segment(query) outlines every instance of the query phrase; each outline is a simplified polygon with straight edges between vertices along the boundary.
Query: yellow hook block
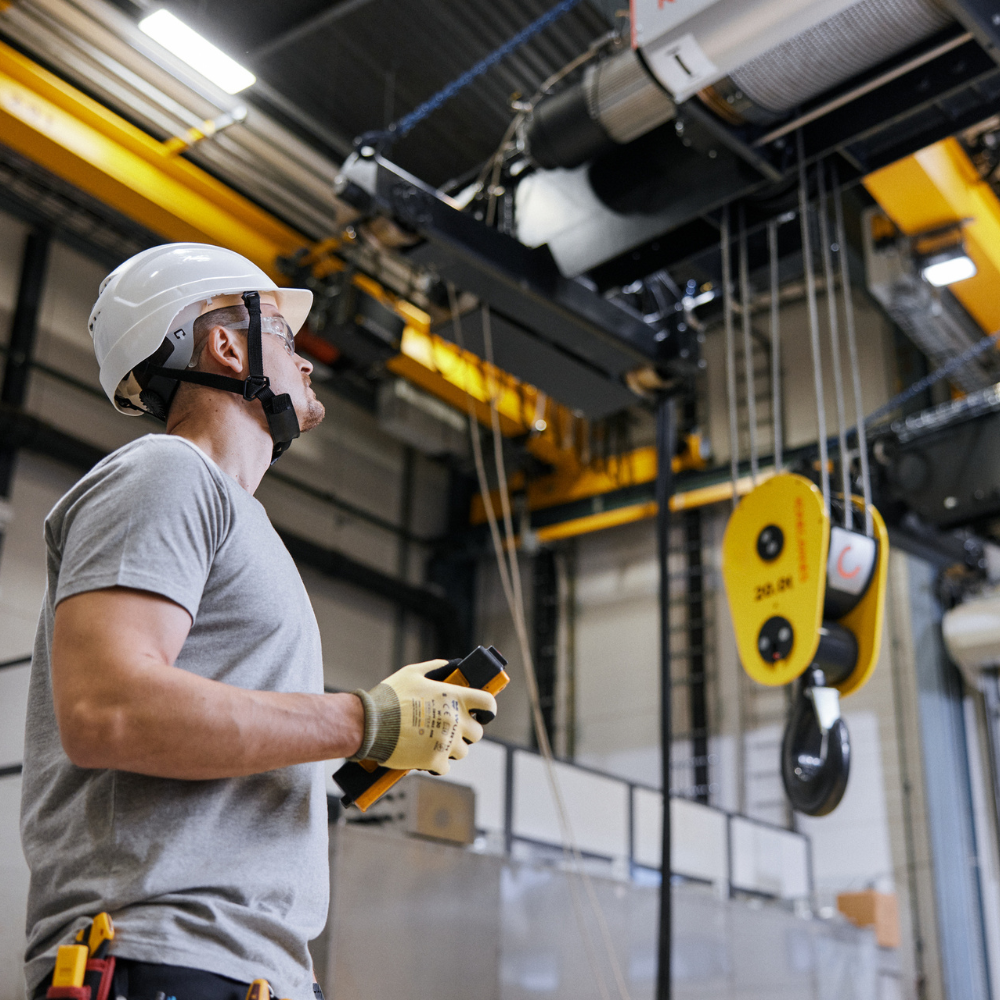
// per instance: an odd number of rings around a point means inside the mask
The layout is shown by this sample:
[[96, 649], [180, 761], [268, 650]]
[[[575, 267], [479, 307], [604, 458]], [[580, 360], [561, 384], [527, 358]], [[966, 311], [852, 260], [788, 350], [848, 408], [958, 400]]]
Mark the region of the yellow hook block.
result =
[[[836, 685], [842, 696], [850, 695], [861, 688], [869, 679], [877, 664], [880, 653], [888, 572], [889, 538], [885, 522], [875, 507], [870, 505], [874, 534], [878, 547], [873, 575], [863, 597], [856, 606], [839, 620], [839, 624], [850, 630], [856, 637], [858, 644], [858, 655], [855, 668], [843, 682]], [[855, 496], [851, 498], [855, 508], [863, 512], [864, 506], [862, 498]]]
[[825, 593], [830, 524], [819, 489], [803, 476], [784, 472], [763, 483], [742, 500], [727, 524], [722, 551], [722, 573], [733, 620], [738, 652], [744, 669], [752, 679], [769, 686], [783, 686], [800, 676], [812, 662], [819, 643]]

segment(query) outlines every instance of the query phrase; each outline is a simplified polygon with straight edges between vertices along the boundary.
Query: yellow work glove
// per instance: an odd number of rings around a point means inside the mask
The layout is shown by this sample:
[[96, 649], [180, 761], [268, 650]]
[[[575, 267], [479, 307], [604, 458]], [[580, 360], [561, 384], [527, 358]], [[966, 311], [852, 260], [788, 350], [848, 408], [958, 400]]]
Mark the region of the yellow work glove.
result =
[[365, 731], [361, 747], [352, 760], [375, 760], [391, 769], [418, 769], [444, 775], [450, 768], [449, 759], [462, 759], [468, 754], [468, 744], [480, 741], [484, 727], [470, 714], [479, 710], [496, 714], [496, 701], [488, 692], [432, 680], [425, 676], [427, 672], [447, 665], [448, 661], [435, 660], [403, 667], [370, 691], [355, 690], [365, 708]]

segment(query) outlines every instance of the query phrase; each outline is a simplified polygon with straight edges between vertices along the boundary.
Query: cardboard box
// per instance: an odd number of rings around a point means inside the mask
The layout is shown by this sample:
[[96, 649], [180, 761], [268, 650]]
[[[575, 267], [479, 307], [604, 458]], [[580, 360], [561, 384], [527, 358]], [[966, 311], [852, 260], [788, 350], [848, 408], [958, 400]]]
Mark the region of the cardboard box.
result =
[[374, 825], [410, 834], [463, 845], [471, 844], [475, 838], [475, 792], [471, 787], [444, 781], [425, 774], [411, 773], [386, 793], [363, 814], [355, 810], [348, 810], [346, 816], [347, 823], [362, 825]]
[[897, 895], [893, 894], [879, 893], [872, 889], [859, 892], [840, 894], [837, 898], [837, 907], [851, 922], [860, 927], [874, 927], [877, 943], [880, 947], [895, 948], [900, 946], [900, 933]]

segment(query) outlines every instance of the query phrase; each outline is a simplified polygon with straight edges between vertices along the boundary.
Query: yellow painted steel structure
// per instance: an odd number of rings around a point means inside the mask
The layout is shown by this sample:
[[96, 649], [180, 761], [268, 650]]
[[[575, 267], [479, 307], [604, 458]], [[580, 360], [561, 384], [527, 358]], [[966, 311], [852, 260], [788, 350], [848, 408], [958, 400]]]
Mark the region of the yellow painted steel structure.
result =
[[168, 144], [161, 143], [8, 46], [0, 43], [0, 138], [7, 145], [168, 240], [205, 242], [225, 246], [246, 256], [276, 279], [282, 278], [275, 264], [277, 256], [290, 253], [309, 241], [301, 235], [184, 158], [174, 156]]
[[[742, 667], [751, 678], [766, 686], [780, 686], [795, 680], [812, 664], [819, 645], [826, 597], [831, 524], [819, 490], [810, 480], [795, 474], [781, 473], [750, 492], [730, 518], [723, 541], [722, 572]], [[856, 606], [837, 621], [857, 639], [857, 657], [853, 670], [837, 687], [843, 697], [852, 694], [865, 685], [878, 664], [884, 620], [889, 551], [888, 531], [879, 511], [870, 506], [877, 549], [876, 563], [866, 590]], [[791, 628], [793, 642], [783, 655], [760, 646], [766, 623], [777, 621]], [[784, 542], [778, 554], [770, 557], [759, 545], [764, 530], [779, 528]], [[862, 497], [850, 498], [857, 511], [865, 510]]]
[[[869, 679], [876, 667], [880, 654], [888, 576], [889, 546], [888, 532], [883, 519], [874, 506], [869, 506], [872, 517], [875, 538], [878, 544], [878, 551], [873, 575], [864, 596], [857, 606], [838, 622], [850, 630], [858, 641], [858, 656], [855, 668], [845, 680], [837, 686], [842, 696], [850, 695], [861, 688]], [[855, 496], [851, 498], [856, 509], [864, 511], [863, 499]]]
[[[740, 660], [745, 671], [757, 682], [770, 686], [783, 686], [801, 675], [811, 664], [819, 643], [826, 586], [826, 569], [831, 525], [820, 491], [810, 480], [796, 474], [784, 473], [755, 488], [740, 504], [729, 519], [722, 546], [722, 572], [732, 616]], [[791, 629], [790, 647], [784, 655], [758, 647], [765, 623], [778, 619]], [[769, 560], [760, 553], [758, 539], [765, 528], [779, 528], [784, 541], [779, 553]]]
[[[547, 543], [655, 517], [659, 507], [654, 499], [606, 510], [540, 527], [533, 532], [539, 542]], [[671, 497], [670, 510], [675, 512], [697, 508], [731, 500], [733, 493], [731, 481], [727, 481], [676, 493]], [[750, 493], [755, 487], [748, 475], [737, 480], [736, 496], [742, 497]], [[758, 485], [770, 479], [774, 472], [761, 470], [757, 478]], [[485, 522], [485, 508], [477, 496], [474, 504]]]
[[[307, 247], [315, 273], [321, 277], [347, 266], [334, 253], [344, 242], [337, 236], [311, 247], [305, 237], [178, 154], [176, 141], [160, 142], [13, 49], [0, 42], [0, 138], [8, 146], [169, 241], [198, 241], [224, 246], [243, 254], [280, 282], [286, 282], [276, 264], [277, 258]], [[502, 433], [509, 436], [532, 435], [527, 446], [536, 456], [559, 469], [570, 464], [572, 449], [564, 445], [577, 418], [550, 399], [542, 410], [547, 428], [541, 433], [534, 430], [539, 394], [535, 389], [431, 334], [428, 314], [364, 274], [353, 274], [352, 283], [397, 313], [406, 323], [400, 355], [388, 367], [464, 411], [469, 393], [478, 419], [489, 426], [489, 391], [498, 391]]]
[[957, 139], [949, 138], [864, 177], [864, 185], [901, 232], [911, 236], [968, 219], [963, 229], [967, 252], [978, 268], [975, 276], [948, 287], [986, 333], [993, 333], [1000, 327], [1000, 201], [987, 182], [982, 179]]
[[[178, 154], [177, 142], [160, 142], [7, 45], [0, 43], [0, 135], [5, 144], [167, 240], [191, 240], [225, 246], [243, 254], [279, 281], [284, 281], [275, 259], [307, 247], [307, 259], [318, 278], [345, 269], [345, 262], [335, 253], [345, 242], [340, 234], [311, 247], [305, 237]], [[655, 480], [655, 449], [642, 448], [598, 470], [582, 463], [578, 444], [588, 432], [587, 423], [534, 388], [431, 332], [431, 316], [404, 298], [397, 296], [366, 275], [355, 272], [351, 281], [406, 321], [399, 354], [386, 367], [464, 412], [471, 402], [477, 420], [486, 427], [491, 424], [490, 397], [495, 395], [502, 434], [524, 439], [527, 450], [556, 471], [527, 485], [529, 509], [541, 509]], [[542, 528], [538, 537], [553, 540], [653, 516], [656, 503], [641, 503]], [[718, 502], [732, 495], [729, 482], [676, 496], [671, 505], [675, 509]], [[676, 470], [703, 467], [699, 440], [691, 438], [686, 455], [675, 463]], [[486, 518], [479, 498], [473, 520]], [[737, 487], [741, 495], [750, 489], [747, 479]]]
[[[655, 482], [657, 472], [656, 447], [649, 446], [634, 450], [585, 467], [574, 455], [552, 473], [525, 484], [521, 478], [512, 479], [509, 485], [512, 493], [524, 490], [528, 511], [535, 511], [607, 494], [627, 487]], [[704, 469], [707, 465], [702, 455], [702, 437], [698, 434], [689, 434], [685, 439], [683, 452], [673, 458], [673, 470], [675, 474], [683, 471]], [[477, 496], [473, 499], [470, 519], [473, 524], [486, 523], [486, 510], [482, 498]], [[499, 490], [491, 492], [491, 500], [498, 517], [501, 511]], [[613, 524], [612, 511], [608, 511], [606, 519], [592, 523]], [[626, 509], [645, 510], [646, 504], [638, 504]], [[732, 490], [727, 481], [725, 497], [730, 497]], [[636, 520], [648, 515], [637, 514], [625, 520]]]

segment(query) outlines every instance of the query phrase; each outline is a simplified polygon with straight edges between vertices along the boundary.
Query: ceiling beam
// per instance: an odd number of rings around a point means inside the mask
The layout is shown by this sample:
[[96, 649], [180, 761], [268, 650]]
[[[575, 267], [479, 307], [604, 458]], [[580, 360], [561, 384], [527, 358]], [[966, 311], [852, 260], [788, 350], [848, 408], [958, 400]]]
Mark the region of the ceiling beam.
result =
[[184, 158], [172, 155], [166, 146], [9, 47], [0, 43], [0, 135], [8, 146], [165, 239], [216, 244], [243, 254], [278, 280], [282, 277], [275, 263], [278, 256], [292, 253], [310, 241]]

